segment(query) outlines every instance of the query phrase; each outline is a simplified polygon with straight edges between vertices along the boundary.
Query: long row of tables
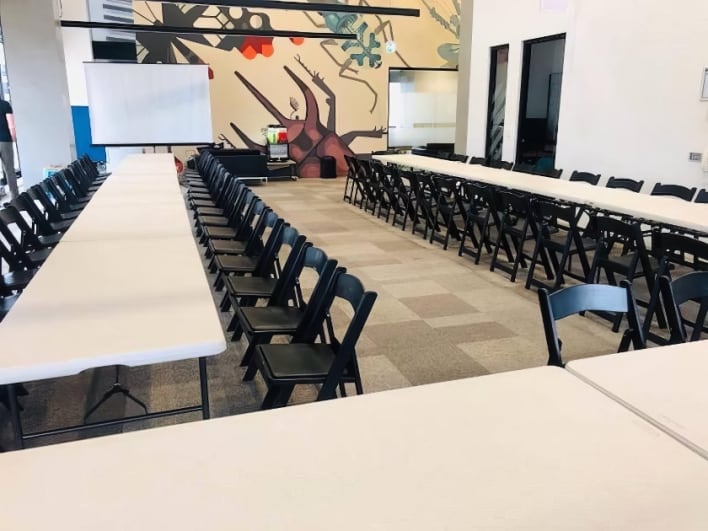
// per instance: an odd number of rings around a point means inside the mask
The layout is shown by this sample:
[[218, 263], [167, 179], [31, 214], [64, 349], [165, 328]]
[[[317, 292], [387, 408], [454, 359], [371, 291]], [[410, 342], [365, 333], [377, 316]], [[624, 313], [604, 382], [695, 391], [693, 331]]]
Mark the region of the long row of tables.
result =
[[535, 194], [553, 197], [566, 201], [630, 216], [640, 219], [670, 226], [684, 228], [702, 234], [708, 234], [708, 205], [689, 202], [669, 197], [641, 195], [625, 190], [594, 186], [581, 182], [576, 182], [481, 166], [417, 155], [405, 154], [401, 155], [375, 155], [374, 157], [382, 162], [486, 183]]
[[[39, 530], [70, 523], [73, 529], [123, 529], [128, 517], [134, 527], [175, 529], [370, 529], [704, 529], [708, 520], [708, 458], [676, 439], [674, 423], [682, 425], [682, 437], [705, 449], [705, 408], [708, 391], [697, 375], [705, 373], [705, 342], [570, 363], [571, 371], [545, 367], [423, 386], [51, 446], [0, 455], [0, 468], [12, 481], [0, 482], [1, 521], [9, 529]], [[604, 371], [621, 375], [609, 384]], [[651, 388], [660, 389], [657, 399], [649, 394]], [[572, 374], [582, 372], [591, 385]], [[642, 369], [645, 355], [652, 369]], [[614, 396], [595, 388], [610, 387]]]
[[[87, 369], [116, 365], [136, 366], [163, 362], [198, 358], [202, 383], [202, 406], [187, 409], [209, 415], [205, 357], [221, 353], [227, 346], [194, 237], [172, 158], [168, 153], [127, 157], [99, 189], [40, 269], [0, 326], [0, 385], [73, 375]], [[17, 416], [15, 426], [18, 444], [22, 444], [24, 435]]]

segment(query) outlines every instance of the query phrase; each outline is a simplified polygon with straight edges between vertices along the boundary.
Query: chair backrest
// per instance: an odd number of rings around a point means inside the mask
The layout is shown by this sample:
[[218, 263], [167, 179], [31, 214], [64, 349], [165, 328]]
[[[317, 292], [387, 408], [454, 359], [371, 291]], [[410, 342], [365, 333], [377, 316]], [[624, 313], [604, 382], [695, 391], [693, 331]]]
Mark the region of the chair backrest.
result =
[[690, 188], [684, 186], [672, 184], [665, 184], [657, 183], [652, 190], [651, 195], [658, 196], [667, 196], [676, 197], [688, 201], [692, 201], [697, 189], [696, 187]]
[[343, 272], [337, 276], [334, 288], [334, 299], [339, 299], [348, 302], [354, 312], [340, 341], [334, 334], [329, 338], [329, 342], [335, 353], [335, 357], [329, 370], [326, 378], [318, 394], [318, 400], [328, 399], [336, 397], [336, 389], [339, 382], [346, 369], [352, 366], [356, 353], [355, 348], [377, 297], [377, 293], [365, 290], [363, 285], [357, 277]]
[[545, 176], [550, 178], [559, 179], [562, 175], [563, 171], [564, 170], [555, 168], [551, 168], [547, 170], [540, 170], [535, 173], [538, 175]]
[[32, 219], [39, 233], [43, 235], [51, 235], [56, 233], [45, 216], [45, 214], [37, 205], [27, 192], [21, 192], [13, 203], [17, 206], [18, 210], [27, 212]]
[[273, 211], [266, 213], [266, 224], [272, 228], [265, 243], [262, 244], [263, 250], [258, 256], [254, 270], [252, 275], [263, 277], [271, 274], [275, 274], [278, 268], [277, 256], [282, 245], [282, 234], [285, 223], [283, 219], [278, 217]]
[[663, 275], [669, 271], [668, 264], [673, 263], [686, 265], [696, 270], [708, 270], [708, 242], [684, 235], [670, 232], [663, 232], [660, 230], [652, 230], [651, 252], [654, 257], [659, 260], [659, 266], [657, 270], [657, 275]]
[[473, 156], [469, 158], [468, 163], [472, 165], [486, 165], [487, 160], [483, 157], [479, 157]]
[[[25, 250], [32, 249], [37, 250], [43, 248], [38, 238], [19, 210], [10, 202], [0, 213], [0, 218], [5, 225], [9, 227], [13, 234], [17, 236], [17, 241], [21, 249]], [[7, 242], [9, 243], [14, 246], [13, 242]]]
[[[532, 209], [535, 220], [538, 224], [543, 224], [551, 221], [553, 226], [560, 226], [571, 235], [575, 232], [577, 220], [576, 207], [573, 205], [557, 203], [552, 201], [540, 200], [532, 201]], [[562, 221], [562, 224], [557, 223]]]
[[708, 203], [708, 189], [701, 189], [696, 196], [695, 201], [697, 203]]
[[513, 211], [514, 214], [521, 216], [525, 216], [529, 214], [530, 200], [530, 196], [525, 194], [521, 194], [504, 190], [497, 191], [495, 204], [506, 212]]
[[9, 251], [13, 258], [11, 263], [10, 258], [8, 261], [11, 270], [25, 269], [23, 268], [32, 269], [32, 264], [28, 259], [22, 244], [18, 239], [13, 227], [15, 221], [12, 213], [6, 208], [0, 209], [0, 233], [7, 244]]
[[644, 180], [637, 181], [632, 179], [626, 178], [618, 178], [611, 176], [608, 181], [606, 185], [607, 188], [624, 189], [637, 193], [640, 192], [644, 184]]
[[593, 185], [597, 185], [601, 177], [601, 174], [595, 174], [588, 172], [573, 171], [569, 179], [570, 181], [577, 182], [584, 182]]
[[597, 284], [584, 284], [569, 287], [550, 293], [544, 288], [539, 288], [538, 295], [549, 356], [548, 365], [563, 367], [564, 363], [561, 356], [561, 342], [558, 336], [556, 321], [584, 311], [601, 311], [626, 313], [630, 328], [624, 333], [630, 335], [635, 349], [641, 349], [645, 347], [645, 340], [639, 320], [637, 307], [631, 288], [631, 284], [624, 279], [619, 286], [613, 286]]
[[536, 174], [536, 169], [534, 165], [523, 163], [517, 163], [513, 165], [513, 171], [517, 172], [521, 172], [529, 174]]
[[[674, 344], [700, 340], [706, 320], [706, 314], [708, 310], [708, 271], [695, 271], [671, 280], [667, 275], [662, 275], [659, 279], [661, 292], [670, 332], [670, 343]], [[685, 320], [681, 312], [681, 306], [688, 301], [693, 301], [699, 304], [696, 320], [692, 323], [693, 330], [692, 335], [688, 336], [685, 326]]]
[[592, 216], [589, 226], [589, 230], [596, 233], [603, 248], [609, 253], [615, 243], [620, 242], [629, 248], [636, 248], [645, 253], [646, 249], [639, 222], [627, 222], [608, 216]]
[[346, 271], [346, 269], [337, 267], [337, 260], [330, 259], [325, 264], [320, 273], [317, 281], [308, 301], [305, 305], [303, 314], [300, 322], [296, 330], [293, 335], [293, 342], [304, 342], [309, 343], [314, 342], [315, 338], [320, 334], [330, 306], [334, 296], [334, 289], [336, 277]]
[[[254, 256], [261, 252], [264, 245], [262, 241], [262, 237], [267, 227], [273, 228], [279, 216], [263, 203], [261, 203], [260, 212], [252, 227], [249, 223], [249, 231], [243, 233], [248, 235], [246, 239], [246, 243], [244, 247], [244, 254], [248, 256]], [[258, 204], [254, 210], [258, 210]]]
[[[271, 294], [269, 302], [277, 306], [283, 306], [288, 305], [288, 301], [292, 300], [296, 306], [299, 306], [296, 288], [298, 278], [304, 266], [305, 258], [307, 249], [312, 248], [312, 242], [306, 242], [306, 237], [303, 235], [298, 235], [294, 241], [288, 244], [290, 248], [289, 254]], [[290, 228], [286, 226], [283, 231], [282, 242], [285, 243], [285, 229]]]
[[489, 160], [486, 165], [491, 168], [501, 169], [508, 170], [512, 170], [514, 165], [512, 162], [500, 160]]

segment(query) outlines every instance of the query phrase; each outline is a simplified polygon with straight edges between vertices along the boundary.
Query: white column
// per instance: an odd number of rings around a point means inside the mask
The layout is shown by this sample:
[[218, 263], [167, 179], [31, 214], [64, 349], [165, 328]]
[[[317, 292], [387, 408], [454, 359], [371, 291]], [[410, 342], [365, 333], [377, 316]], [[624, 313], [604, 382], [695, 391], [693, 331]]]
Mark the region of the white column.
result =
[[42, 177], [42, 169], [51, 165], [67, 165], [76, 156], [61, 33], [58, 21], [58, 8], [56, 0], [1, 0], [0, 10], [9, 83], [18, 139], [18, 150], [25, 188], [40, 181]]
[[473, 0], [461, 0], [461, 14], [459, 44], [457, 101], [457, 112], [455, 142], [455, 153], [466, 154], [476, 156], [484, 156], [484, 153], [468, 153], [468, 146], [469, 97], [471, 68], [470, 70], [472, 36], [473, 6]]

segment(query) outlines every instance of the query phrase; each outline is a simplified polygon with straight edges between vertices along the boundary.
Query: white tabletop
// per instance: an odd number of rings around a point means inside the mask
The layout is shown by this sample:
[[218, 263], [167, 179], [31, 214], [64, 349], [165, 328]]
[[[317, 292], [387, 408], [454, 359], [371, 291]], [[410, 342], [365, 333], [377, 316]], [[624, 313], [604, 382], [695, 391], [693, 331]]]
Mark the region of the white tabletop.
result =
[[627, 190], [606, 188], [581, 182], [573, 182], [563, 179], [557, 179], [510, 171], [417, 155], [375, 155], [374, 158], [386, 163], [390, 163], [516, 189], [609, 210], [638, 218], [685, 228], [708, 234], [708, 205], [687, 202], [680, 199], [662, 196], [638, 195]]
[[132, 202], [123, 204], [110, 202], [106, 202], [98, 208], [98, 204], [89, 205], [79, 216], [62, 239], [62, 243], [68, 242], [106, 240], [113, 239], [152, 239], [164, 237], [177, 237], [181, 236], [193, 243], [193, 237], [191, 233], [191, 223], [183, 201], [179, 203], [159, 202], [154, 203]]
[[[117, 364], [133, 366], [214, 355], [226, 349], [224, 336], [192, 231], [183, 197], [180, 192], [172, 159], [163, 155], [137, 155], [126, 158], [90, 201], [35, 276], [0, 326], [0, 384], [71, 375], [86, 369]], [[143, 159], [148, 170], [125, 175], [123, 167], [137, 168]], [[156, 168], [163, 172], [151, 173]]]
[[0, 326], [0, 384], [71, 375], [89, 368], [119, 364], [133, 366], [219, 354], [227, 347], [195, 241], [180, 238], [62, 242], [51, 254]]
[[120, 172], [124, 174], [149, 172], [153, 174], [162, 173], [176, 175], [176, 168], [173, 154], [167, 153], [145, 153], [143, 154], [134, 154], [128, 155], [121, 159], [118, 165], [112, 173]]
[[708, 518], [708, 462], [596, 390], [559, 368], [541, 368], [432, 385], [100, 438], [0, 455], [0, 469], [8, 480], [0, 482], [3, 527], [29, 531], [65, 527], [78, 530], [161, 529], [179, 530], [288, 529], [298, 530], [363, 529], [397, 530], [480, 529], [704, 529]]
[[698, 452], [708, 459], [708, 340], [573, 361], [568, 364], [568, 370], [593, 385]]

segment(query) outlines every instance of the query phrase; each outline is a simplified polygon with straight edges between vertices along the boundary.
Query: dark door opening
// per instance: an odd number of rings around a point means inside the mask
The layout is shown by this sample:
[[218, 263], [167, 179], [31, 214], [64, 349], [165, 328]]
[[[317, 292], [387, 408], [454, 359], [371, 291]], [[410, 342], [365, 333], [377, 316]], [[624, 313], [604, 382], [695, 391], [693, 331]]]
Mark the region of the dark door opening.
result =
[[544, 172], [554, 168], [556, 151], [565, 42], [565, 33], [524, 42], [524, 50], [518, 131], [516, 162], [533, 165], [539, 171]]
[[506, 97], [509, 44], [491, 48], [490, 76], [486, 141], [485, 155], [489, 161], [500, 161], [502, 157], [504, 121], [506, 106]]

